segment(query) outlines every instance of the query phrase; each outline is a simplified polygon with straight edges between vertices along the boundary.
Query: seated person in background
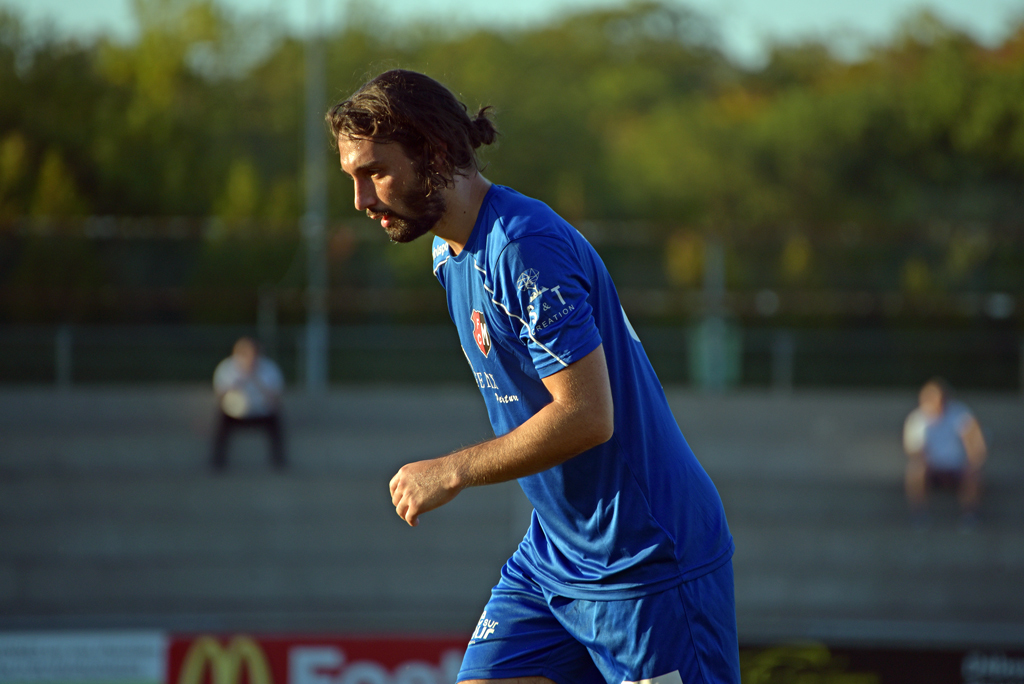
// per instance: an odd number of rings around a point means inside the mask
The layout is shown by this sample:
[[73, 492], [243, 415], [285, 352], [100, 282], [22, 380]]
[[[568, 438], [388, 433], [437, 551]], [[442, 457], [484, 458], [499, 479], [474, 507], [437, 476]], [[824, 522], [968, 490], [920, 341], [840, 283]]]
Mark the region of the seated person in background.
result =
[[981, 469], [986, 457], [986, 446], [980, 426], [968, 408], [960, 402], [952, 399], [950, 387], [942, 379], [936, 378], [925, 383], [919, 394], [919, 407], [910, 413], [905, 422], [903, 436], [904, 448], [909, 458], [905, 479], [906, 496], [913, 516], [919, 521], [925, 520], [928, 489], [932, 486], [956, 486], [964, 523], [971, 524], [975, 522], [981, 494]]
[[261, 355], [258, 343], [251, 338], [243, 337], [235, 343], [232, 355], [220, 362], [215, 371], [213, 382], [219, 408], [219, 418], [213, 447], [212, 466], [215, 471], [222, 471], [227, 465], [227, 443], [229, 435], [234, 429], [241, 427], [255, 427], [264, 429], [269, 435], [273, 465], [278, 469], [283, 469], [285, 465], [280, 410], [281, 401], [284, 385], [283, 376], [278, 366], [270, 359]]

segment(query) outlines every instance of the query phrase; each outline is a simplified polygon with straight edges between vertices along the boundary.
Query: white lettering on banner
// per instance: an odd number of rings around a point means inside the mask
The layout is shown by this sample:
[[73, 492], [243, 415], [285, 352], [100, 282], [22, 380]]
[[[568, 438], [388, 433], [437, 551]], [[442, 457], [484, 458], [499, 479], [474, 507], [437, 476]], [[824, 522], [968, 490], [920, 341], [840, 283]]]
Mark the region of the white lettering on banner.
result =
[[395, 684], [439, 684], [438, 669], [426, 663], [419, 661], [410, 661], [400, 666], [395, 673]]
[[336, 646], [299, 646], [289, 649], [288, 660], [289, 684], [454, 684], [464, 655], [463, 651], [449, 650], [443, 654], [439, 667], [417, 660], [406, 661], [397, 666], [393, 674], [378, 663], [365, 660], [353, 662], [347, 665], [344, 653]]
[[385, 668], [377, 663], [369, 661], [359, 661], [352, 664], [342, 675], [338, 684], [392, 684], [392, 680]]
[[136, 632], [89, 633], [57, 632], [53, 633], [12, 633], [0, 634], [0, 683], [17, 682], [23, 684], [50, 682], [76, 683], [81, 682], [97, 682], [143, 684], [161, 684], [166, 680], [167, 638], [163, 633]]
[[970, 684], [996, 684], [1017, 684], [1024, 683], [1024, 659], [1009, 657], [1002, 653], [988, 654], [975, 651], [965, 657], [962, 663], [961, 668], [964, 681]]
[[455, 650], [453, 649], [446, 652], [442, 657], [440, 663], [440, 668], [438, 674], [438, 684], [456, 684], [457, 679], [465, 654], [465, 650]]
[[289, 684], [335, 684], [345, 658], [343, 653], [339, 648], [332, 646], [303, 646], [290, 649], [288, 662], [289, 676]]

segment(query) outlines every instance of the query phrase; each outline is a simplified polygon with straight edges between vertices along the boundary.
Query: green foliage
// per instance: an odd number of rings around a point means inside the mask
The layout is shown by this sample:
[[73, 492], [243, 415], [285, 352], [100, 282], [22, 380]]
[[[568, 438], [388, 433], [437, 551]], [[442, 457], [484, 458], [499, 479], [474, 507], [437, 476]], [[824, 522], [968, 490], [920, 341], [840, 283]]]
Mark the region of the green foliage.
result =
[[259, 180], [252, 164], [249, 160], [241, 159], [233, 162], [229, 169], [224, 190], [219, 200], [215, 203], [214, 214], [226, 222], [237, 222], [245, 220], [251, 220], [256, 214], [257, 206], [260, 200], [260, 193]]
[[23, 137], [16, 131], [9, 134], [0, 141], [0, 219], [9, 219], [14, 218], [23, 213], [17, 202], [18, 195], [23, 193], [20, 187], [25, 181], [27, 148]]
[[34, 216], [46, 218], [62, 218], [85, 215], [86, 211], [85, 203], [80, 196], [75, 180], [71, 176], [60, 154], [53, 149], [46, 153], [41, 164], [30, 213]]
[[[839, 59], [826, 41], [774, 45], [764, 66], [752, 70], [731, 63], [718, 47], [710, 21], [674, 2], [642, 1], [568, 16], [544, 26], [500, 32], [440, 24], [393, 27], [371, 2], [353, 4], [345, 26], [326, 36], [327, 92], [324, 110], [378, 72], [396, 66], [423, 70], [449, 85], [471, 108], [492, 104], [500, 135], [497, 144], [480, 152], [489, 178], [546, 201], [581, 228], [587, 221], [644, 222], [667, 249], [646, 277], [672, 286], [695, 287], [700, 277], [699, 246], [707, 236], [783, 246], [775, 253], [732, 259], [737, 284], [806, 288], [827, 277], [837, 282], [868, 265], [867, 256], [841, 260], [820, 250], [853, 231], [863, 240], [929, 244], [935, 248], [893, 250], [877, 283], [913, 294], [973, 287], [981, 270], [1001, 263], [999, 280], [1009, 292], [1021, 289], [1015, 263], [996, 248], [1001, 239], [1020, 240], [1024, 199], [1024, 25], [996, 46], [983, 45], [928, 14], [912, 15], [895, 38], [855, 60]], [[303, 206], [304, 44], [266, 18], [233, 16], [213, 0], [133, 0], [139, 37], [128, 44], [102, 38], [88, 43], [33, 37], [9, 11], [0, 9], [0, 223], [10, 227], [26, 215], [56, 219], [86, 215], [215, 217], [192, 284], [230, 287], [254, 287], [277, 280], [296, 263], [292, 248], [269, 260], [232, 247], [255, 235], [297, 244]], [[356, 278], [414, 289], [427, 286], [430, 271], [418, 265], [424, 250], [356, 250], [337, 238], [332, 243], [332, 283]], [[329, 161], [330, 224], [356, 219], [349, 180]], [[23, 280], [33, 248], [0, 259]]]
[[801, 645], [779, 646], [758, 651], [746, 650], [741, 653], [741, 677], [743, 684], [878, 684], [880, 677], [872, 673], [848, 672], [844, 658], [833, 656], [825, 646], [813, 643]]
[[75, 322], [88, 319], [94, 311], [95, 296], [107, 278], [93, 244], [80, 235], [55, 232], [48, 235], [34, 235], [20, 243], [17, 263], [4, 284], [14, 296], [7, 298], [2, 315], [25, 323]]
[[287, 237], [262, 235], [258, 240], [222, 225], [226, 230], [213, 229], [202, 245], [189, 278], [189, 285], [194, 297], [189, 306], [189, 315], [193, 321], [237, 324], [250, 322], [256, 309], [256, 298], [260, 287], [273, 287], [289, 274], [289, 269], [302, 248], [296, 236]]
[[[910, 17], [896, 38], [855, 62], [842, 61], [822, 42], [776, 45], [764, 67], [749, 71], [730, 63], [716, 46], [713, 25], [681, 5], [640, 0], [625, 6], [568, 16], [542, 27], [504, 32], [424, 26], [389, 27], [370, 4], [356, 4], [345, 27], [327, 38], [330, 105], [380, 70], [395, 66], [423, 69], [453, 87], [471, 107], [493, 104], [502, 135], [497, 146], [483, 152], [490, 177], [548, 201], [571, 219], [643, 219], [704, 230], [789, 232], [793, 223], [821, 233], [853, 220], [879, 233], [948, 220], [1014, 226], [1024, 210], [1020, 188], [1024, 173], [1024, 28], [996, 47], [985, 47], [926, 13]], [[296, 220], [302, 211], [303, 43], [280, 32], [269, 19], [233, 17], [211, 0], [134, 0], [140, 37], [129, 45], [102, 39], [88, 45], [28, 38], [15, 15], [0, 14], [0, 213], [37, 212], [45, 193], [68, 195], [65, 213], [219, 216], [227, 220]], [[331, 214], [351, 217], [348, 185], [331, 164]]]

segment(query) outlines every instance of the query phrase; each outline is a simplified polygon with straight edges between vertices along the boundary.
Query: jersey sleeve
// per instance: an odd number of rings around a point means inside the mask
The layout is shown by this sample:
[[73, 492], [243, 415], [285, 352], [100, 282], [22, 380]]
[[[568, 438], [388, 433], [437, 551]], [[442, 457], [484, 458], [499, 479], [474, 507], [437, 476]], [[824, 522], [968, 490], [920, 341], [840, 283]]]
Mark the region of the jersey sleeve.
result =
[[509, 318], [509, 323], [529, 352], [533, 365], [541, 378], [555, 373], [587, 355], [602, 343], [588, 298], [592, 286], [572, 245], [556, 237], [540, 236], [525, 236], [512, 241], [502, 250], [493, 267], [494, 302]]
[[449, 246], [446, 241], [441, 238], [435, 236], [432, 243], [432, 267], [434, 275], [436, 276], [443, 288], [447, 289], [445, 278], [445, 270], [443, 267], [448, 260], [449, 256]]

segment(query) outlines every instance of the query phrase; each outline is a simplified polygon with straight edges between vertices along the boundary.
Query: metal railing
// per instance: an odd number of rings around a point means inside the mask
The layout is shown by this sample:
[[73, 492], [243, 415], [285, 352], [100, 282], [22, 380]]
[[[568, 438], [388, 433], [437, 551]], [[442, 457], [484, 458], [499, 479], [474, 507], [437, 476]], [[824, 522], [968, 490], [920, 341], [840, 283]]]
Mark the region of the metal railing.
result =
[[[739, 386], [771, 388], [780, 392], [813, 387], [915, 387], [933, 375], [942, 375], [958, 388], [1024, 392], [1024, 343], [1015, 331], [934, 330], [803, 329], [741, 326], [734, 321], [726, 321], [715, 331], [702, 324], [687, 326], [638, 326], [638, 333], [663, 384], [687, 384], [713, 391]], [[0, 326], [0, 384], [52, 384], [64, 390], [80, 384], [209, 383], [216, 364], [229, 353], [234, 341], [244, 334], [263, 338], [267, 354], [279, 362], [290, 384], [303, 384], [305, 335], [303, 326], [275, 327], [192, 325], [87, 326]], [[470, 380], [454, 327], [449, 324], [425, 325], [334, 325], [330, 331], [328, 376], [331, 383], [457, 383]]]

